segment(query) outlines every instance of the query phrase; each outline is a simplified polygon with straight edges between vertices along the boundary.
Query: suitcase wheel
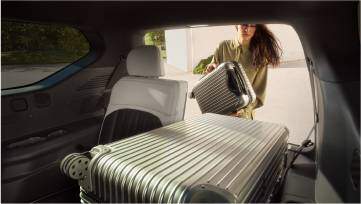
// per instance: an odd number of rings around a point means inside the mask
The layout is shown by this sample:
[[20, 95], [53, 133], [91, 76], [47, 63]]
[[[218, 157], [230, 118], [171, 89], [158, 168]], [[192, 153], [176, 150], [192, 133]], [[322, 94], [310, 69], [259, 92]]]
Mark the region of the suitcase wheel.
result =
[[90, 161], [87, 157], [78, 153], [74, 153], [67, 156], [62, 160], [61, 165], [61, 169], [63, 173], [73, 179], [78, 180], [83, 179], [86, 174], [88, 170], [88, 166]]

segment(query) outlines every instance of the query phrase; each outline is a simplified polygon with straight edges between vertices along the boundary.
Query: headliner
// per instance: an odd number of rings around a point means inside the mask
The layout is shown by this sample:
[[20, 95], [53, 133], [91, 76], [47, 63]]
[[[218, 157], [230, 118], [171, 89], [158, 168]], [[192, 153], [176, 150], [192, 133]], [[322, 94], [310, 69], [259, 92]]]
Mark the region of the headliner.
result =
[[188, 25], [203, 24], [213, 25], [243, 23], [281, 23], [293, 26], [300, 37], [306, 56], [310, 56], [316, 66], [316, 73], [321, 80], [332, 82], [351, 81], [360, 81], [360, 64], [359, 60], [360, 50], [360, 38], [358, 34], [357, 10], [358, 2], [289, 2], [282, 1], [278, 2], [171, 2], [73, 2], [62, 1], [64, 2], [2, 2], [2, 17], [10, 19], [20, 19], [28, 21], [64, 23], [83, 28], [106, 31], [119, 31], [127, 29], [142, 29], [180, 27]]
[[189, 24], [215, 24], [234, 23], [241, 22], [243, 17], [249, 22], [285, 23], [290, 24], [302, 20], [317, 18], [328, 18], [330, 14], [337, 14], [347, 11], [348, 6], [357, 4], [357, 2], [287, 2], [283, 1], [277, 2], [204, 2], [200, 1], [196, 2], [116, 2], [112, 1], [106, 2], [96, 2], [92, 1], [88, 2], [81, 1], [77, 2], [61, 1], [63, 2], [10, 2], [2, 1], [2, 17], [44, 22], [55, 22], [78, 25], [84, 25], [104, 27], [116, 26], [137, 27], [156, 27], [183, 26]]

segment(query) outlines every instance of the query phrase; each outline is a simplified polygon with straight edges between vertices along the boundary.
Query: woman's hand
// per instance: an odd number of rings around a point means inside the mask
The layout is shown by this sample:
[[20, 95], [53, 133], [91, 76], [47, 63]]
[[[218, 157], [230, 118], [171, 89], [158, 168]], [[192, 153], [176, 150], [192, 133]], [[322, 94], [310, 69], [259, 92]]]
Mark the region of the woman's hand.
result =
[[238, 117], [238, 112], [231, 112], [229, 115], [229, 116]]
[[218, 65], [215, 63], [210, 63], [212, 64], [208, 64], [206, 68], [203, 72], [203, 74], [207, 74], [213, 71]]

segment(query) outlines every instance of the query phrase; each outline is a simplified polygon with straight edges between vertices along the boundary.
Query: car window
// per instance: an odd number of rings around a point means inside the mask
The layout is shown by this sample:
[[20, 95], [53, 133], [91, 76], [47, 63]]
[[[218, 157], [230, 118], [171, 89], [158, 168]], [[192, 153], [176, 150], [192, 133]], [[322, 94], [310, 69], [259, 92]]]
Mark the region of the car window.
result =
[[2, 21], [1, 38], [2, 45], [1, 48], [1, 88], [6, 89], [29, 85], [41, 80], [47, 77], [78, 60], [87, 54], [90, 49], [89, 43], [82, 33], [76, 29], [68, 26], [51, 24], [39, 24], [26, 22]]
[[[280, 65], [274, 68], [270, 65], [268, 68], [268, 76], [265, 100], [264, 106], [255, 109], [255, 119], [258, 120], [284, 124], [289, 128], [291, 133], [290, 142], [300, 144], [308, 134], [313, 125], [313, 107], [309, 76], [302, 46], [299, 38], [295, 30], [290, 25], [276, 24], [268, 24], [267, 27], [275, 36], [279, 42], [282, 49], [282, 53], [280, 61]], [[191, 92], [193, 88], [203, 76], [202, 74], [206, 67], [211, 61], [215, 51], [221, 42], [228, 40], [234, 40], [237, 33], [234, 25], [212, 26], [202, 25], [200, 26], [191, 26], [183, 28], [159, 30], [156, 32], [149, 32], [144, 36], [145, 44], [152, 45], [156, 45], [164, 48], [163, 52], [166, 57], [164, 60], [165, 76], [161, 78], [176, 80], [183, 80], [188, 82], [188, 91]], [[189, 119], [201, 114], [199, 106], [196, 100], [192, 99], [186, 100], [185, 119]]]

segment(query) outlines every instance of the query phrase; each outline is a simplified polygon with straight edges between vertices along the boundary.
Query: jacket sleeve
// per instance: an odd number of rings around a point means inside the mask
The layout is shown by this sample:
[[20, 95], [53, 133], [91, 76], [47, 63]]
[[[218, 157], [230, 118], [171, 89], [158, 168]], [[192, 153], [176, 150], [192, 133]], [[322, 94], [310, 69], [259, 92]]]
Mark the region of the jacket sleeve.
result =
[[213, 55], [213, 57], [211, 63], [216, 63], [218, 65], [223, 62], [223, 53], [222, 55], [223, 50], [222, 49], [224, 42], [221, 42], [216, 49]]
[[265, 101], [266, 92], [267, 80], [268, 68], [266, 67], [262, 67], [264, 68], [259, 68], [259, 69], [252, 84], [254, 90], [257, 97], [255, 103], [254, 103], [250, 105], [252, 109], [255, 109], [260, 107], [264, 105]]

